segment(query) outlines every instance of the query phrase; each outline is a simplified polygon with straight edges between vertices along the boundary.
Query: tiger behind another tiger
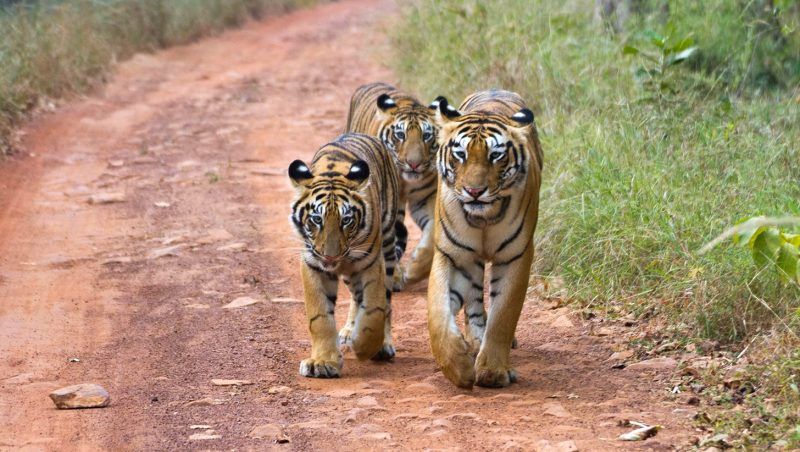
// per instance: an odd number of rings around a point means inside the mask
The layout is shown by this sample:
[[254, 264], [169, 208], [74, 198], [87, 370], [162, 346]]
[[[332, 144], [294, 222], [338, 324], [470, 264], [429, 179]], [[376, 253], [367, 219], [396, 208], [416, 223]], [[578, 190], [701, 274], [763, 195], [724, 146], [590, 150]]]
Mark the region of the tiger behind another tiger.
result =
[[[433, 239], [435, 250], [428, 288], [428, 322], [432, 352], [447, 378], [460, 387], [471, 387], [475, 384], [488, 387], [504, 387], [516, 380], [516, 373], [510, 363], [510, 353], [516, 327], [525, 298], [534, 251], [533, 236], [537, 221], [543, 156], [532, 114], [519, 95], [506, 91], [494, 90], [474, 93], [456, 110], [443, 99], [439, 103], [436, 116], [440, 127], [438, 164], [439, 178]], [[484, 305], [484, 275], [488, 263], [491, 305], [488, 317]], [[457, 325], [456, 316], [464, 308], [466, 339]]]
[[327, 378], [340, 376], [342, 357], [338, 344], [334, 313], [339, 277], [343, 279], [353, 297], [347, 322], [340, 333], [341, 342], [349, 345], [360, 359], [390, 360], [395, 354], [391, 333], [391, 287], [393, 271], [397, 260], [394, 231], [398, 204], [398, 182], [394, 165], [384, 151], [381, 143], [373, 137], [359, 134], [345, 134], [318, 150], [310, 165], [296, 159], [289, 167], [289, 175], [298, 194], [292, 205], [291, 223], [304, 242], [301, 268], [308, 325], [312, 340], [311, 357], [301, 362], [300, 373], [305, 376]]
[[398, 290], [408, 283], [413, 283], [428, 277], [433, 256], [433, 245], [431, 240], [437, 181], [436, 176], [435, 157], [438, 146], [436, 140], [437, 131], [434, 122], [434, 108], [422, 105], [418, 100], [386, 83], [371, 83], [358, 88], [352, 95], [346, 130], [350, 132], [362, 133], [380, 138], [396, 165], [400, 176], [401, 197], [396, 230], [398, 255], [404, 251], [407, 239], [407, 231], [403, 223], [406, 204], [414, 221], [422, 231], [421, 239], [405, 268], [399, 268], [395, 275], [394, 289]]

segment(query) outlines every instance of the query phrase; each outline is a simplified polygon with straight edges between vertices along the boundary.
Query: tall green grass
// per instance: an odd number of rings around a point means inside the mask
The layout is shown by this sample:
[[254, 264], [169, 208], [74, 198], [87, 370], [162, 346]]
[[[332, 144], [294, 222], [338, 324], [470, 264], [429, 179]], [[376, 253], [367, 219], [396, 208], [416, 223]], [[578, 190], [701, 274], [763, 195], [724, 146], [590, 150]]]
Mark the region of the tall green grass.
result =
[[[800, 289], [782, 286], [773, 275], [757, 275], [749, 256], [742, 250], [724, 246], [700, 258], [696, 250], [728, 226], [749, 215], [800, 215], [800, 109], [797, 85], [799, 72], [780, 71], [781, 82], [758, 96], [761, 79], [725, 75], [739, 67], [735, 54], [723, 65], [709, 56], [727, 53], [713, 36], [718, 32], [746, 41], [750, 35], [742, 13], [720, 6], [736, 2], [709, 2], [708, 15], [699, 18], [682, 9], [683, 1], [670, 2], [670, 19], [644, 15], [632, 18], [627, 32], [615, 36], [593, 19], [593, 1], [498, 0], [493, 2], [442, 0], [420, 0], [405, 8], [404, 25], [396, 27], [394, 60], [404, 85], [427, 97], [443, 94], [457, 102], [472, 91], [497, 86], [519, 92], [535, 110], [545, 149], [545, 181], [543, 185], [536, 271], [545, 276], [563, 278], [572, 299], [602, 309], [666, 314], [678, 332], [734, 342], [771, 326], [779, 317], [797, 328], [796, 308], [800, 307]], [[647, 43], [642, 33], [647, 28], [679, 35], [703, 26], [693, 35], [701, 57], [670, 69], [680, 92], [654, 101], [633, 76], [641, 61], [621, 55], [624, 43]], [[792, 57], [782, 56], [784, 69], [791, 65]], [[787, 34], [787, 40], [797, 40], [797, 31]]]
[[188, 42], [239, 24], [251, 17], [258, 17], [313, 3], [312, 0], [39, 0], [32, 0], [0, 7], [0, 156], [8, 149], [7, 137], [12, 126], [43, 98], [59, 97], [68, 93], [84, 91], [102, 79], [114, 62], [128, 58], [135, 53]]

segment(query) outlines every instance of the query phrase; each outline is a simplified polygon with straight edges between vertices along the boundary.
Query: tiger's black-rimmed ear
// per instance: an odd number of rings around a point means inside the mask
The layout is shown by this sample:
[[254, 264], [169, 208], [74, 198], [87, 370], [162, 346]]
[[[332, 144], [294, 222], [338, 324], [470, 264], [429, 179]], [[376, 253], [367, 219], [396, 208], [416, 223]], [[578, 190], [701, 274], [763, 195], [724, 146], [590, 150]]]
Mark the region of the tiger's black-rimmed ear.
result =
[[293, 161], [290, 165], [288, 171], [289, 176], [295, 185], [302, 185], [309, 180], [313, 178], [313, 175], [310, 169], [303, 161], [298, 159]]
[[521, 126], [528, 126], [534, 122], [534, 115], [532, 111], [527, 108], [523, 108], [523, 109], [511, 116], [510, 119], [511, 119]]
[[398, 106], [396, 103], [389, 95], [384, 93], [380, 95], [377, 99], [377, 105], [380, 110], [385, 112]]
[[442, 116], [448, 119], [454, 119], [460, 117], [461, 113], [455, 108], [451, 106], [448, 102], [446, 98], [440, 97], [438, 104], [438, 109]]
[[436, 110], [439, 106], [442, 101], [447, 101], [445, 97], [443, 96], [438, 96], [429, 104], [428, 108], [432, 110]]
[[348, 179], [357, 182], [362, 183], [367, 180], [370, 174], [370, 170], [368, 165], [366, 161], [360, 160], [356, 160], [352, 165], [346, 177]]

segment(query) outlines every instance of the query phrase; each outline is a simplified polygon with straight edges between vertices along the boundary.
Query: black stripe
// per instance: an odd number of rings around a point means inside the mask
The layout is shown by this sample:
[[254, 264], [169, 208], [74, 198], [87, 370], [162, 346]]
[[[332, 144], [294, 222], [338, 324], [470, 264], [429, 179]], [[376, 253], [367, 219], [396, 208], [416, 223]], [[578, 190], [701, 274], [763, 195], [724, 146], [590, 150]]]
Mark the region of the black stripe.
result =
[[450, 291], [450, 295], [455, 297], [457, 300], [459, 304], [459, 310], [464, 304], [464, 300], [462, 295], [456, 291], [452, 289]]
[[440, 223], [446, 236], [452, 243], [458, 247], [466, 250], [470, 252], [475, 252], [475, 249], [456, 240], [452, 235], [447, 226], [441, 217]]

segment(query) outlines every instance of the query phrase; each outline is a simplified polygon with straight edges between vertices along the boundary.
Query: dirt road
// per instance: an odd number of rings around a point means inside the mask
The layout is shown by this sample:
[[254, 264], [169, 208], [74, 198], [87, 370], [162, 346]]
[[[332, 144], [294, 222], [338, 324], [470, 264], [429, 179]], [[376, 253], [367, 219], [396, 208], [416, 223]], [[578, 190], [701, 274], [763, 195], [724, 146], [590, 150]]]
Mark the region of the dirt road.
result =
[[[624, 326], [586, 322], [530, 295], [517, 335], [520, 347], [512, 353], [521, 381], [508, 389], [462, 391], [451, 386], [437, 370], [428, 349], [423, 284], [395, 296], [397, 358], [391, 363], [359, 362], [347, 354], [341, 380], [311, 380], [298, 376], [298, 363], [310, 351], [300, 287], [297, 246], [287, 220], [292, 190], [283, 171], [295, 157], [306, 158], [342, 130], [349, 94], [361, 83], [395, 78], [379, 61], [385, 45], [380, 29], [397, 13], [390, 1], [348, 0], [260, 22], [190, 46], [137, 57], [121, 65], [103, 91], [64, 106], [25, 128], [24, 157], [2, 164], [0, 176], [0, 449], [51, 450], [304, 449], [436, 448], [474, 450], [489, 448], [559, 450], [665, 449], [685, 444], [691, 433], [688, 406], [669, 394], [669, 377], [674, 364], [658, 361], [616, 370], [608, 357], [625, 349]], [[104, 384], [112, 395], [112, 406], [99, 410], [57, 411], [47, 397], [49, 390], [83, 381]], [[616, 424], [626, 418], [665, 426], [656, 437], [641, 443], [621, 443], [616, 436], [628, 430]], [[86, 199], [99, 193], [125, 195], [122, 203], [90, 204]], [[213, 386], [211, 379], [250, 379], [250, 386]], [[234, 310], [222, 306], [244, 295], [260, 302]], [[347, 303], [338, 303], [337, 319], [345, 320]]]

